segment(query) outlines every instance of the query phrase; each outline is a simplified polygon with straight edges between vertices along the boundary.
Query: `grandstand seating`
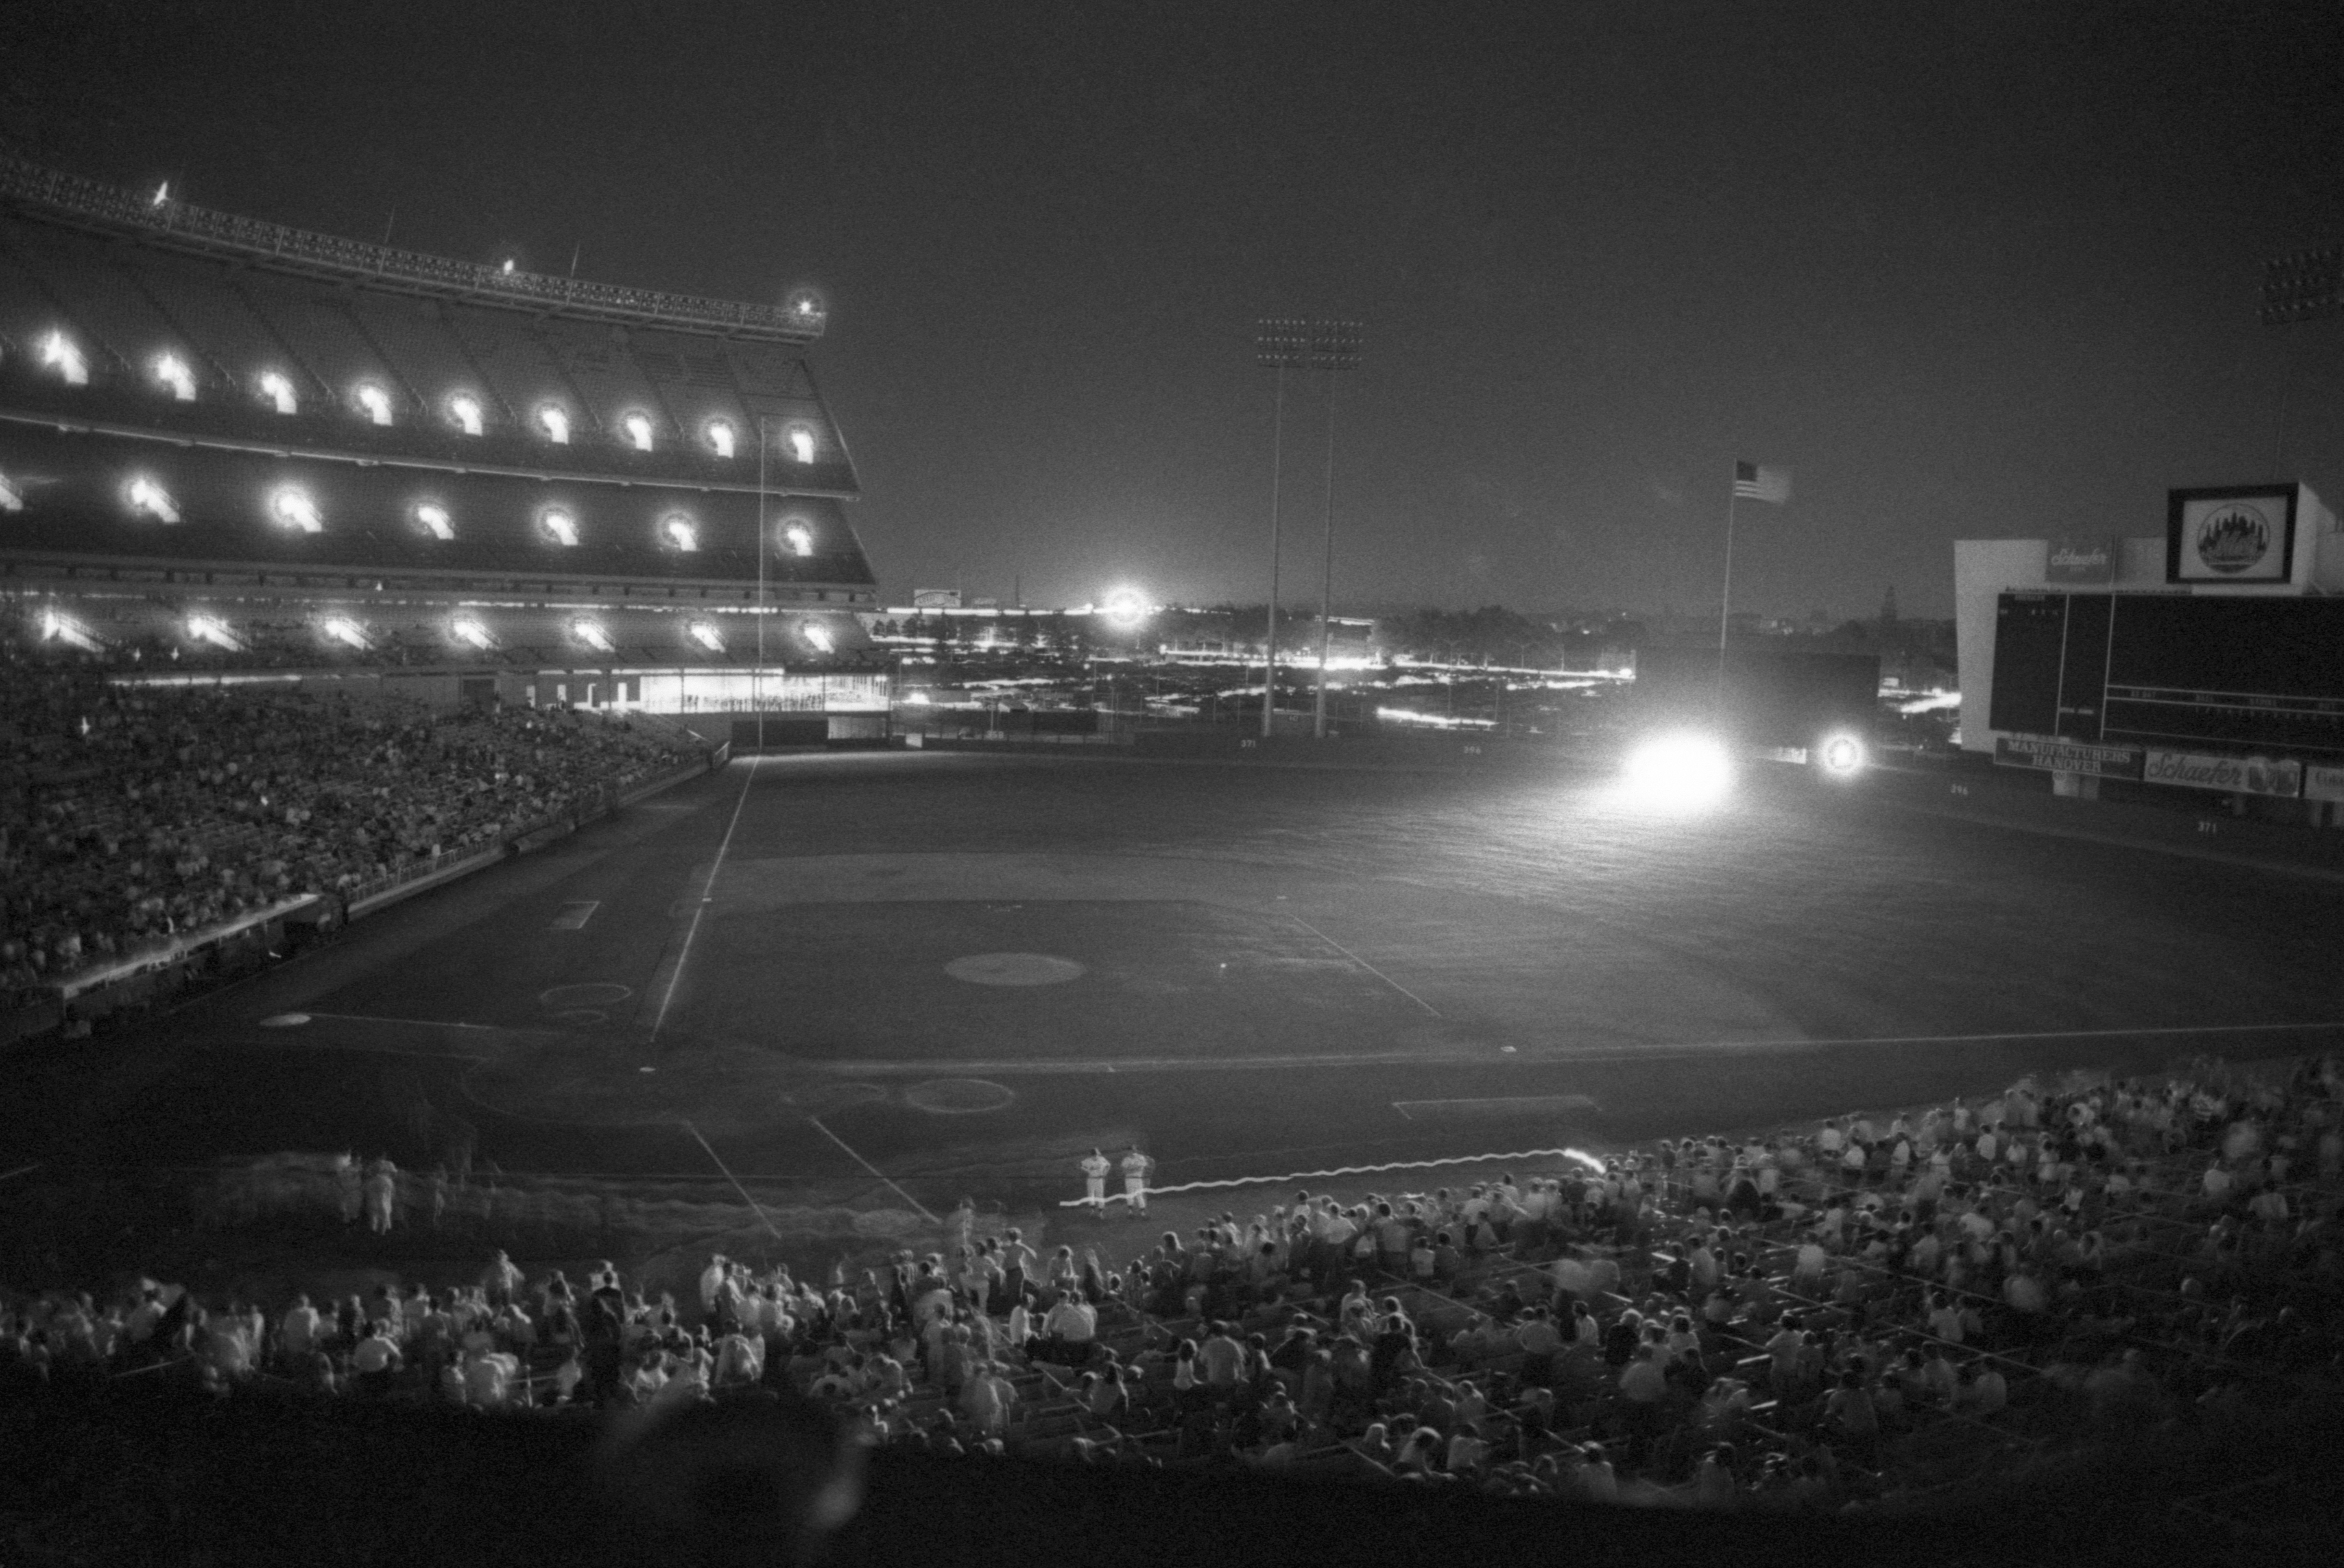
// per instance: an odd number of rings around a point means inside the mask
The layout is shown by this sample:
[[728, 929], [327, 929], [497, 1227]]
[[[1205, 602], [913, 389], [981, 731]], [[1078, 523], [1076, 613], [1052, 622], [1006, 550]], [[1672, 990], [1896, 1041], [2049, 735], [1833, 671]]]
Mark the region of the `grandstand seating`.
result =
[[9, 230], [5, 242], [20, 267], [41, 277], [46, 293], [58, 302], [81, 336], [103, 350], [116, 367], [136, 380], [146, 380], [153, 359], [166, 350], [181, 356], [217, 396], [219, 381], [205, 372], [217, 358], [187, 343], [176, 327], [126, 278], [101, 248], [78, 237], [25, 224]]
[[482, 407], [484, 429], [509, 435], [523, 428], [520, 414], [500, 400], [494, 386], [447, 324], [448, 308], [438, 301], [354, 293], [338, 302], [424, 402], [426, 420], [440, 427], [450, 423], [450, 400], [460, 393], [474, 398]]
[[665, 411], [663, 402], [618, 335], [606, 330], [594, 335], [574, 332], [545, 334], [545, 342], [588, 407], [595, 411], [602, 427], [627, 440], [623, 422], [630, 414], [641, 414], [652, 421], [654, 450], [686, 441], [686, 434]]
[[493, 312], [457, 309], [450, 311], [450, 325], [472, 362], [478, 364], [500, 400], [514, 412], [532, 437], [538, 436], [537, 411], [548, 403], [561, 408], [571, 421], [570, 442], [583, 443], [606, 439], [611, 428], [602, 414], [587, 400], [523, 319]]
[[[307, 290], [286, 288], [253, 291], [251, 296], [283, 340], [298, 344], [306, 365], [349, 409], [356, 387], [368, 382], [393, 389], [399, 385], [370, 345], [360, 337], [349, 317], [328, 300], [308, 297]], [[400, 421], [418, 418], [422, 411], [412, 400], [401, 398]]]
[[[19, 209], [0, 219], [0, 361], [25, 376], [8, 401], [44, 414], [69, 410], [122, 420], [165, 418], [195, 434], [238, 437], [371, 457], [394, 452], [442, 462], [501, 462], [621, 478], [688, 477], [696, 484], [745, 488], [756, 482], [751, 453], [758, 419], [804, 427], [816, 440], [813, 461], [783, 463], [772, 475], [792, 491], [852, 494], [854, 475], [810, 375], [792, 349], [766, 340], [567, 319], [559, 311], [493, 309], [476, 301], [298, 278], [141, 243], [138, 232], [106, 236], [38, 221], [39, 212]], [[88, 358], [92, 386], [67, 399], [36, 369], [40, 346], [53, 330], [66, 333]], [[197, 376], [197, 403], [161, 410], [151, 365], [166, 350], [178, 355]], [[259, 376], [276, 369], [297, 382], [301, 414], [278, 415], [258, 395]], [[354, 401], [363, 383], [380, 385], [394, 400], [395, 430], [376, 430]], [[483, 404], [484, 435], [469, 440], [454, 434], [448, 401], [462, 391]], [[736, 428], [742, 457], [720, 459], [706, 441], [707, 422], [719, 418]], [[536, 410], [550, 402], [563, 408], [572, 426], [566, 446], [546, 440]], [[655, 421], [653, 451], [637, 452], [623, 430], [624, 416], [640, 410]], [[121, 400], [101, 401], [110, 381]]]
[[223, 378], [231, 400], [247, 401], [257, 394], [258, 376], [272, 369], [294, 382], [300, 404], [313, 408], [334, 401], [334, 391], [277, 333], [225, 278], [185, 266], [160, 265], [137, 268], [130, 274], [197, 349], [215, 375]]
[[[369, 670], [432, 680], [430, 701], [460, 701], [452, 674], [494, 673], [503, 700], [639, 708], [654, 698], [689, 709], [801, 711], [822, 701], [791, 686], [796, 670], [869, 670], [876, 660], [848, 605], [875, 602], [873, 575], [842, 508], [856, 480], [798, 349], [821, 330], [813, 314], [539, 278], [316, 236], [112, 191], [0, 157], [0, 471], [9, 509], [0, 525], [0, 649], [13, 658], [136, 673], [308, 672], [328, 685]], [[730, 683], [760, 657], [755, 604], [763, 603], [766, 682], [743, 693]], [[182, 400], [155, 371], [166, 353], [187, 367], [195, 397]], [[538, 414], [550, 402], [567, 415], [569, 440], [549, 440]], [[650, 450], [639, 450], [625, 428], [631, 414], [652, 420]], [[478, 435], [454, 417], [460, 394], [480, 403]], [[844, 695], [842, 711], [866, 715], [884, 693]], [[79, 359], [73, 376], [44, 351], [56, 338]], [[389, 398], [388, 425], [362, 405], [365, 386]], [[760, 420], [771, 420], [775, 449], [760, 474]], [[713, 420], [732, 429], [731, 457], [708, 440]], [[290, 409], [266, 384], [272, 375], [290, 382]]]
[[709, 423], [721, 419], [743, 435], [750, 451], [754, 444], [746, 435], [754, 428], [728, 359], [705, 341], [654, 329], [638, 329], [628, 334], [632, 358], [659, 393], [688, 443], [703, 443]]
[[[755, 493], [639, 483], [622, 488], [585, 481], [547, 483], [517, 475], [422, 470], [384, 461], [374, 466], [103, 435], [72, 435], [18, 424], [0, 436], [0, 469], [28, 476], [35, 503], [10, 520], [5, 548], [59, 559], [78, 557], [372, 571], [429, 571], [753, 584], [759, 576], [755, 530], [761, 504]], [[768, 582], [864, 587], [872, 577], [841, 510], [827, 497], [768, 497], [763, 507], [769, 526], [780, 531], [784, 517], [809, 529], [814, 553], [799, 557], [778, 531], [769, 542], [763, 572]], [[285, 484], [299, 485], [316, 500], [325, 527], [314, 536], [286, 529], [270, 518], [268, 497]], [[120, 490], [135, 473], [149, 475], [174, 499], [182, 521], [171, 525], [136, 516], [123, 503]], [[561, 506], [577, 519], [579, 544], [565, 550], [543, 534], [538, 520], [548, 506]], [[413, 507], [428, 498], [449, 509], [455, 538], [438, 541], [414, 521]], [[671, 512], [694, 522], [696, 551], [678, 551], [657, 530]], [[15, 379], [0, 367], [0, 389]], [[131, 412], [151, 399], [127, 398]]]

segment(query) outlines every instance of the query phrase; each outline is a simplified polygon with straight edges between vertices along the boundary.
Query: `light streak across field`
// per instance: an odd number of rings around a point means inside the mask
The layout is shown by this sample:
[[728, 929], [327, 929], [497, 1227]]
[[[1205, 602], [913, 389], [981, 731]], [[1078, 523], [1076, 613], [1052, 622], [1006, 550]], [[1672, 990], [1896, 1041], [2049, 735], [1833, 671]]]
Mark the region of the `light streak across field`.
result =
[[[1147, 1188], [1144, 1195], [1150, 1198], [1195, 1191], [1287, 1184], [1404, 1170], [1547, 1158], [1573, 1158], [1600, 1172], [1603, 1162], [1581, 1150], [1569, 1147], [1500, 1153], [1490, 1153], [1327, 1168], [1278, 1175], [1208, 1179]], [[1075, 1209], [1104, 1206], [1105, 1202], [1127, 1201], [1127, 1196], [1115, 1193], [1096, 1205], [1087, 1198], [1062, 1200], [1058, 1207]]]

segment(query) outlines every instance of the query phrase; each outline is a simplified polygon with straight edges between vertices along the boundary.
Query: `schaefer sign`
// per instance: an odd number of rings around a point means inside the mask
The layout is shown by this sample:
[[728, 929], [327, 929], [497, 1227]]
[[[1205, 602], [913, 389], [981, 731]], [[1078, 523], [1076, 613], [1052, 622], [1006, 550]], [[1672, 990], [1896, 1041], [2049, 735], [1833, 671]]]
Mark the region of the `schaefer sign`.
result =
[[1996, 764], [2112, 778], [2137, 780], [2143, 776], [2144, 753], [2138, 746], [2088, 744], [2037, 735], [2018, 734], [1997, 736], [1995, 746]]
[[2293, 797], [2301, 794], [2304, 767], [2298, 760], [2259, 756], [2242, 757], [2149, 749], [2143, 775], [2146, 782], [2238, 794]]
[[2329, 801], [2344, 801], [2344, 766], [2323, 764], [2310, 764], [2306, 767], [2302, 794], [2308, 799]]
[[2117, 545], [2113, 539], [2063, 539], [2051, 542], [2046, 552], [2046, 581], [2050, 583], [2066, 585], [2105, 585], [2112, 582], [2116, 572]]

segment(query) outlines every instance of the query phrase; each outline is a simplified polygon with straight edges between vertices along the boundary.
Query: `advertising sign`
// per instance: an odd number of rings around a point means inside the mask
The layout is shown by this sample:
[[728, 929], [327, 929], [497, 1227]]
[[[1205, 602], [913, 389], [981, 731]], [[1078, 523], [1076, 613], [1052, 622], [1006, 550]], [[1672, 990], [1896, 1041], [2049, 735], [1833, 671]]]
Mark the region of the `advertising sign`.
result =
[[2142, 778], [2145, 754], [2139, 746], [2089, 744], [2033, 734], [1998, 735], [1995, 744], [1996, 764], [2111, 778], [2136, 780]]
[[2295, 797], [2302, 792], [2303, 764], [2295, 759], [2261, 756], [2237, 756], [2168, 751], [2152, 748], [2147, 751], [2143, 776], [2146, 782], [2238, 794]]
[[914, 608], [957, 609], [961, 607], [961, 594], [958, 589], [914, 588], [912, 602]]
[[2294, 581], [2298, 487], [2287, 485], [2238, 488], [2220, 491], [2177, 490], [2168, 492], [2167, 582], [2175, 583], [2283, 584]]
[[2047, 551], [2046, 579], [2049, 584], [2107, 586], [2115, 580], [2117, 541], [2112, 538], [2068, 539], [2052, 540]]
[[2329, 764], [2310, 764], [2304, 769], [2303, 796], [2308, 799], [2329, 801], [2344, 801], [2344, 766]]

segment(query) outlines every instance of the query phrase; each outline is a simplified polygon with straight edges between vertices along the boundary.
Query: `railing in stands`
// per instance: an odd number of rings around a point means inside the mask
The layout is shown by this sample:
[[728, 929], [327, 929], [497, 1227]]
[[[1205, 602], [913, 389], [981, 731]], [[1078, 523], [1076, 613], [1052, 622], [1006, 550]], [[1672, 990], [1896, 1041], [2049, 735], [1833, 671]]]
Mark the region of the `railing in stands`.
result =
[[459, 865], [472, 861], [501, 856], [514, 839], [542, 828], [554, 819], [550, 819], [470, 846], [442, 852], [381, 876], [338, 891], [336, 895], [346, 908], [363, 905], [404, 886], [429, 879]]
[[56, 170], [13, 155], [0, 154], [0, 201], [41, 210], [55, 218], [112, 231], [130, 230], [151, 243], [208, 255], [228, 255], [277, 270], [340, 280], [359, 278], [396, 290], [599, 319], [630, 321], [801, 344], [819, 339], [826, 319], [819, 306], [786, 307], [717, 299], [512, 270], [308, 231], [210, 209], [176, 199], [154, 199], [100, 181]]

